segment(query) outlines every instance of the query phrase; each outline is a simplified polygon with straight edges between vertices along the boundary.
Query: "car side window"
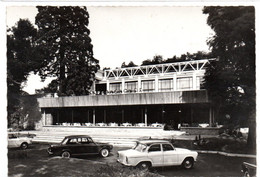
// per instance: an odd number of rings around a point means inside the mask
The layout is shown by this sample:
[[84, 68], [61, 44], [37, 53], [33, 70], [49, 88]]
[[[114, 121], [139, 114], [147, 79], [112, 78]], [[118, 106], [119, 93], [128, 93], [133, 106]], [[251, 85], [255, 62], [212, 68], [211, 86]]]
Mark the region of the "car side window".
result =
[[17, 136], [13, 134], [10, 134], [8, 135], [9, 139], [16, 139], [17, 137]]
[[77, 143], [77, 139], [75, 138], [71, 139], [70, 139], [67, 144], [76, 144]]
[[88, 144], [89, 142], [87, 138], [82, 138], [82, 143], [84, 144]]
[[173, 146], [169, 144], [162, 144], [163, 150], [164, 151], [170, 151], [174, 150]]
[[148, 151], [149, 152], [161, 151], [161, 149], [160, 144], [154, 144], [156, 145], [151, 145]]

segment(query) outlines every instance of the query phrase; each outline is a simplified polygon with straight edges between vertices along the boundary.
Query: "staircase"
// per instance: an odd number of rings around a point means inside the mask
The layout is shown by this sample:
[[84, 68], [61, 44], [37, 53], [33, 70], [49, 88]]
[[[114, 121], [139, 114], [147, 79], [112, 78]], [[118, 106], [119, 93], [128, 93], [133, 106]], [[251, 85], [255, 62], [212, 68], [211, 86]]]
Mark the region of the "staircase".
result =
[[84, 129], [76, 129], [67, 128], [63, 129], [45, 129], [40, 131], [36, 131], [30, 132], [36, 134], [36, 137], [34, 137], [33, 142], [50, 143], [57, 143], [61, 142], [64, 137], [70, 135], [87, 135], [91, 136], [94, 141], [99, 142], [109, 143], [115, 146], [133, 146], [137, 140], [143, 138], [164, 139], [171, 139], [176, 137], [184, 133], [185, 132], [175, 131], [165, 131], [162, 129], [131, 129], [127, 128], [123, 129], [115, 129], [97, 128], [93, 128], [82, 130]]

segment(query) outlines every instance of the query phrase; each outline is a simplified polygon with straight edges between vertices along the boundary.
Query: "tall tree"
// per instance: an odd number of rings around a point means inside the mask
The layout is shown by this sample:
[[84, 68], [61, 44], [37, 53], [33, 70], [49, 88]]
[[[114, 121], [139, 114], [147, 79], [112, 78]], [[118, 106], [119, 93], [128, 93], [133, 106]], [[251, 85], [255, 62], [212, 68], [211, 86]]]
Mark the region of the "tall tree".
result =
[[248, 145], [253, 148], [255, 147], [255, 118], [256, 104], [255, 65], [255, 11], [254, 7], [240, 6], [242, 7], [204, 7], [203, 13], [208, 15], [207, 24], [215, 31], [215, 35], [207, 42], [212, 50], [213, 55], [218, 57], [218, 60], [215, 62], [207, 69], [205, 79], [205, 87], [209, 90], [210, 97], [215, 105], [217, 105], [219, 113], [231, 115], [231, 120], [233, 124], [237, 124], [248, 123], [249, 129]]
[[8, 29], [7, 42], [7, 86], [8, 92], [7, 90], [8, 106], [7, 108], [8, 112], [8, 125], [14, 124], [14, 123], [18, 125], [22, 116], [21, 113], [20, 101], [19, 96], [24, 93], [22, 91], [23, 83], [27, 81], [27, 77], [31, 71], [35, 71], [35, 68], [39, 67], [38, 59], [32, 56], [36, 56], [35, 42], [37, 34], [37, 31], [28, 19], [20, 19], [13, 28]]
[[40, 76], [44, 79], [48, 76], [56, 76], [59, 86], [58, 95], [85, 95], [89, 93], [89, 90], [95, 78], [95, 74], [99, 68], [98, 61], [93, 56], [93, 46], [91, 43], [90, 32], [87, 27], [89, 23], [89, 16], [86, 7], [80, 7], [62, 6], [58, 7], [48, 6], [37, 6], [38, 12], [36, 19], [36, 24], [39, 29], [39, 36], [38, 43], [41, 47], [41, 51], [43, 58], [42, 68], [39, 70]]

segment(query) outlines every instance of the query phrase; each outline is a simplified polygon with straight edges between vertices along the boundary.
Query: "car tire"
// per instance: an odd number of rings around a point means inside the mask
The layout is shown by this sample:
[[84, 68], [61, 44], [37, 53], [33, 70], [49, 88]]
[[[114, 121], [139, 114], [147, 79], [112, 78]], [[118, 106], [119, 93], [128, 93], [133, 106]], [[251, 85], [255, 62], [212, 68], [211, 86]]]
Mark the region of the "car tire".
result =
[[189, 169], [193, 168], [194, 162], [195, 161], [191, 158], [186, 158], [183, 162], [182, 164], [183, 168], [188, 169]]
[[248, 171], [245, 171], [244, 173], [244, 177], [250, 177], [250, 175]]
[[142, 170], [149, 170], [151, 166], [151, 163], [147, 162], [143, 162], [139, 163], [137, 167]]
[[61, 155], [62, 158], [70, 158], [71, 154], [69, 151], [63, 151]]
[[100, 154], [102, 157], [108, 157], [109, 155], [109, 150], [104, 148], [105, 149], [101, 149]]
[[28, 148], [29, 144], [28, 146], [28, 143], [25, 142], [21, 144], [20, 148], [24, 150]]

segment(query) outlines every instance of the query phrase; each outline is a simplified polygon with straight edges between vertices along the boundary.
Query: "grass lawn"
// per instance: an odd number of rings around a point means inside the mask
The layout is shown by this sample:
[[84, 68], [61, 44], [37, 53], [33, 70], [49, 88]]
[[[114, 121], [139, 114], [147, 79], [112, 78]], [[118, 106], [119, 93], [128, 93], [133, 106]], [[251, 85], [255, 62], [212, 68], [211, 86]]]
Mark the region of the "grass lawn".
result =
[[50, 177], [69, 176], [71, 177], [76, 176], [105, 177], [116, 176], [127, 177], [131, 175], [133, 177], [152, 177], [159, 176], [161, 175], [151, 173], [147, 171], [141, 171], [137, 169], [122, 166], [113, 159], [116, 157], [112, 157], [111, 163], [102, 162], [102, 157], [96, 156], [87, 156], [83, 158], [72, 158], [68, 159], [62, 158], [58, 156], [50, 157], [46, 153], [47, 145], [42, 145], [38, 144], [26, 150], [13, 149], [9, 149], [8, 156], [8, 176], [21, 177], [28, 177], [32, 176], [35, 177], [46, 176]]

